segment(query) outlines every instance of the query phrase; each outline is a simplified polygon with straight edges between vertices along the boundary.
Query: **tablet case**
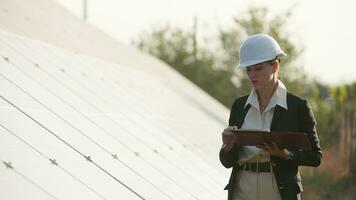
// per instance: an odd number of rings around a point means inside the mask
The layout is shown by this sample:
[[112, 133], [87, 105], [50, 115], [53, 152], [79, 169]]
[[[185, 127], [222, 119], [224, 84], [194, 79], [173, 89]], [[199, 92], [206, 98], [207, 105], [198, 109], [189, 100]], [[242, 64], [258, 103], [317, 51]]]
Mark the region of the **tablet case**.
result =
[[311, 146], [306, 133], [300, 132], [277, 131], [273, 131], [269, 132], [265, 131], [245, 130], [237, 130], [233, 132], [237, 139], [237, 143], [242, 146], [253, 146], [260, 145], [264, 143], [270, 143], [274, 142], [281, 148], [285, 148], [291, 150], [312, 150]]

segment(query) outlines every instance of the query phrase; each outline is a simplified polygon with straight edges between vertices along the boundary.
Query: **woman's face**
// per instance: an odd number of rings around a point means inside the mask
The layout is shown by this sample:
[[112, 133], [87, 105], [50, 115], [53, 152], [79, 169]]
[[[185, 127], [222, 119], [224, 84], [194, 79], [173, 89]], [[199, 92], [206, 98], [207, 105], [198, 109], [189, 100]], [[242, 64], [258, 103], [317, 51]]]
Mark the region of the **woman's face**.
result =
[[274, 70], [273, 69], [273, 65], [270, 65], [272, 64], [268, 62], [264, 62], [248, 67], [246, 70], [248, 77], [251, 83], [256, 90], [260, 90], [262, 89], [273, 81]]

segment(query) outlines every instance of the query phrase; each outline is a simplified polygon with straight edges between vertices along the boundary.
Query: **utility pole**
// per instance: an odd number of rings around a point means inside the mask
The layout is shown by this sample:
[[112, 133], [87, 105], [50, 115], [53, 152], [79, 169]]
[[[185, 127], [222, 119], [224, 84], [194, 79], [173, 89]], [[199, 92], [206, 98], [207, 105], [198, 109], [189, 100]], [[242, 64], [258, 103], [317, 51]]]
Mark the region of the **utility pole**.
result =
[[87, 6], [88, 2], [87, 1], [89, 0], [83, 0], [83, 20], [86, 21], [87, 19]]
[[197, 16], [194, 16], [193, 32], [193, 55], [196, 62], [197, 60], [197, 36], [198, 32], [197, 34], [198, 28], [198, 21]]

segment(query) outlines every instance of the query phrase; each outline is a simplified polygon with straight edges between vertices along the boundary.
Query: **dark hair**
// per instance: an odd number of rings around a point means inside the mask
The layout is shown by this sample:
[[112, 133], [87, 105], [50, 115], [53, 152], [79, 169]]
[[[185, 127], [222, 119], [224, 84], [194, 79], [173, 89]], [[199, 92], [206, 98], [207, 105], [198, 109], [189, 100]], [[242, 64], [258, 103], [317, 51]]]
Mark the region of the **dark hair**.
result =
[[271, 66], [272, 64], [273, 66], [274, 62], [278, 61], [280, 64], [280, 58], [281, 57], [277, 56], [271, 60], [267, 61]]

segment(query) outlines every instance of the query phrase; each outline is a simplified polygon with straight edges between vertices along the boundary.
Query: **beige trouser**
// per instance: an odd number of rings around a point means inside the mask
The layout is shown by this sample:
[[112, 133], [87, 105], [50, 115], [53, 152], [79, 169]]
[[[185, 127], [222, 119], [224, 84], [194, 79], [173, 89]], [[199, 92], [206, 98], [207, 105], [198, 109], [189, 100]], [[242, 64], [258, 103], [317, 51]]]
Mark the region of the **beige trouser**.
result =
[[280, 200], [281, 198], [273, 172], [255, 172], [240, 170], [236, 177], [236, 184], [234, 189], [233, 200]]

